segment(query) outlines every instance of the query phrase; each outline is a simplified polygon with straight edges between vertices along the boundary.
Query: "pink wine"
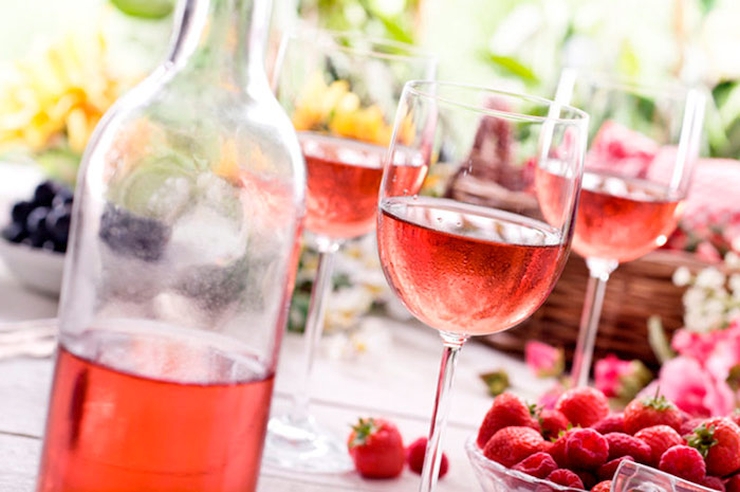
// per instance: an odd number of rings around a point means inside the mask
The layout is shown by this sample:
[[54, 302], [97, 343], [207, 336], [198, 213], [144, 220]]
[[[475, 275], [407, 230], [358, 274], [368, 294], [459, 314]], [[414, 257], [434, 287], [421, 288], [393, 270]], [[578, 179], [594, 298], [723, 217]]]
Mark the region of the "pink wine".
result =
[[393, 197], [382, 200], [378, 228], [378, 240], [381, 262], [389, 282], [399, 297], [415, 316], [432, 327], [444, 331], [474, 335], [489, 334], [507, 329], [522, 321], [538, 308], [549, 294], [561, 271], [567, 251], [559, 230], [539, 221], [514, 214], [438, 198]]
[[381, 179], [386, 148], [347, 139], [306, 132], [298, 134], [307, 168], [307, 207], [306, 228], [317, 234], [340, 239], [347, 239], [361, 236], [373, 230], [376, 222], [377, 200]]
[[630, 180], [606, 174], [586, 172], [584, 176], [572, 247], [581, 256], [626, 262], [640, 257], [662, 245], [675, 228], [677, 224], [682, 201], [673, 195], [667, 187], [641, 180]]
[[[178, 382], [155, 379], [117, 370], [97, 362], [78, 357], [62, 345], [59, 350], [38, 485], [38, 492], [81, 492], [109, 490], [118, 492], [167, 491], [231, 492], [232, 491], [255, 491], [274, 378], [272, 374], [255, 375], [256, 361], [239, 361], [212, 350], [194, 358], [193, 347], [186, 347], [188, 371], [208, 361], [209, 368], [216, 365], [223, 374], [204, 382]], [[145, 348], [146, 340], [139, 338], [126, 349], [163, 357], [165, 366], [179, 364], [172, 345]], [[96, 341], [103, 350], [114, 349], [104, 340]], [[234, 381], [227, 378], [226, 373], [239, 376]]]

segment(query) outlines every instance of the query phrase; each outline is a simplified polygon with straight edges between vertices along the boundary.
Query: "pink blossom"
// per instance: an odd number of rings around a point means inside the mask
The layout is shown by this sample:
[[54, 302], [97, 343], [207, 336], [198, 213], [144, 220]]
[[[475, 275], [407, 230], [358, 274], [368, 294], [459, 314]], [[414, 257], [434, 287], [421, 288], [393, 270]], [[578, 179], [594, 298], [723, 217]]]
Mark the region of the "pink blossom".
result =
[[525, 345], [525, 362], [532, 372], [538, 377], [548, 377], [560, 375], [564, 368], [564, 355], [563, 350], [539, 341], [528, 341]]
[[595, 387], [600, 390], [608, 397], [614, 397], [618, 395], [618, 391], [621, 385], [620, 379], [629, 372], [630, 361], [620, 360], [615, 354], [609, 354], [604, 358], [597, 361], [594, 366], [594, 379]]
[[707, 359], [714, 350], [717, 344], [719, 338], [723, 336], [722, 331], [716, 330], [704, 333], [693, 332], [686, 329], [679, 329], [674, 334], [671, 340], [671, 347], [680, 355], [692, 358], [698, 361], [703, 361]]
[[680, 408], [693, 417], [704, 417], [714, 415], [727, 415], [733, 410], [735, 401], [733, 391], [724, 380], [715, 378], [700, 362], [692, 358], [681, 355], [664, 363], [660, 370], [659, 377], [644, 389], [640, 394], [649, 395], [655, 394], [657, 387], [666, 398], [671, 400]]

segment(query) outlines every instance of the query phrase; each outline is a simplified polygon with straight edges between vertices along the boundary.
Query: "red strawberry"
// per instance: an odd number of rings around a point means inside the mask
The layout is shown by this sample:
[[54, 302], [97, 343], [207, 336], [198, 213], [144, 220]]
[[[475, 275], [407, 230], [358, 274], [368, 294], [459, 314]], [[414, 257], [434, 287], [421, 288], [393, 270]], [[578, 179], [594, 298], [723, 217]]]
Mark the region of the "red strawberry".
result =
[[651, 448], [650, 458], [647, 464], [657, 467], [663, 453], [669, 448], [675, 445], [684, 444], [684, 440], [676, 430], [666, 425], [658, 425], [644, 428], [637, 432], [634, 436], [645, 442]]
[[512, 467], [512, 469], [526, 473], [537, 478], [544, 479], [553, 471], [558, 468], [558, 464], [554, 460], [551, 455], [543, 451], [539, 451], [529, 456]]
[[608, 459], [611, 460], [624, 456], [631, 456], [637, 462], [645, 464], [650, 463], [652, 450], [650, 446], [643, 440], [628, 434], [615, 432], [606, 434], [605, 437], [609, 445], [609, 454]]
[[480, 449], [484, 449], [489, 438], [499, 430], [505, 427], [514, 426], [524, 426], [539, 429], [538, 423], [532, 415], [529, 408], [523, 399], [513, 393], [505, 392], [497, 396], [486, 414], [480, 427], [476, 441]]
[[726, 492], [740, 492], [740, 474], [735, 474], [727, 479], [724, 484]]
[[573, 426], [588, 427], [605, 418], [609, 412], [609, 405], [607, 397], [599, 390], [592, 387], [586, 386], [573, 388], [565, 391], [556, 401], [555, 408], [563, 413]]
[[406, 460], [405, 450], [400, 432], [396, 426], [388, 420], [376, 418], [360, 418], [357, 424], [353, 427], [348, 439], [348, 448], [356, 469], [363, 477], [372, 478], [394, 478], [402, 473]]
[[545, 439], [554, 439], [558, 437], [560, 433], [566, 430], [569, 424], [568, 420], [563, 413], [558, 410], [545, 408], [541, 408], [535, 415], [538, 422], [541, 433]]
[[578, 489], [584, 489], [583, 483], [580, 477], [573, 471], [565, 468], [559, 468], [549, 474], [546, 479], [557, 484]]
[[664, 452], [659, 461], [659, 469], [665, 472], [690, 481], [695, 483], [699, 483], [705, 478], [706, 472], [706, 465], [702, 456], [697, 449], [686, 445], [675, 445]]
[[[406, 449], [406, 460], [409, 466], [410, 470], [418, 474], [422, 472], [428, 439], [425, 437], [420, 437], [409, 445]], [[448, 472], [449, 466], [449, 461], [446, 454], [442, 453], [438, 477], [441, 478]]]
[[609, 447], [607, 439], [596, 431], [590, 428], [576, 428], [567, 434], [565, 446], [566, 459], [572, 468], [591, 470], [595, 470], [606, 462], [609, 454]]
[[727, 417], [713, 417], [705, 420], [687, 439], [688, 444], [700, 451], [706, 462], [706, 467], [708, 475], [727, 476], [740, 470], [740, 427]]
[[590, 427], [594, 429], [602, 434], [606, 434], [612, 432], [625, 432], [624, 423], [624, 418], [623, 413], [619, 412], [617, 413], [611, 413]]
[[624, 419], [625, 431], [630, 434], [634, 434], [643, 428], [658, 425], [667, 425], [678, 431], [684, 421], [683, 414], [674, 403], [661, 395], [639, 398], [634, 399], [628, 403], [624, 410]]
[[518, 426], [510, 426], [499, 430], [490, 438], [483, 449], [483, 452], [486, 457], [497, 462], [506, 467], [511, 467], [529, 456], [541, 450], [544, 440], [538, 431], [530, 427]]

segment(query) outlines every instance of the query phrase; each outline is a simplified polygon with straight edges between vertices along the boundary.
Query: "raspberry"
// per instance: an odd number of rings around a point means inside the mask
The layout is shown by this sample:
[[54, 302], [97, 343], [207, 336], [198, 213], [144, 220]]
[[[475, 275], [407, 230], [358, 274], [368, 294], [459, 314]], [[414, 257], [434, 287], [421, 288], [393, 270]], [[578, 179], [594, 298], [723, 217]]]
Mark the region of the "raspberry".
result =
[[549, 474], [546, 479], [557, 484], [569, 487], [583, 489], [584, 487], [583, 482], [577, 474], [571, 470], [564, 468], [558, 468]]
[[622, 461], [634, 461], [633, 457], [628, 455], [624, 455], [617, 458], [612, 459], [608, 461], [599, 467], [597, 471], [597, 477], [601, 480], [609, 480], [613, 478], [618, 467]]
[[675, 445], [665, 451], [661, 457], [658, 465], [660, 470], [695, 483], [699, 483], [706, 477], [706, 465], [702, 456], [698, 450], [687, 445]]
[[484, 455], [488, 458], [501, 464], [506, 467], [511, 467], [529, 456], [541, 450], [544, 440], [538, 431], [530, 427], [514, 426], [510, 426], [499, 430], [489, 439], [483, 451]]
[[[410, 470], [418, 474], [421, 474], [425, 457], [428, 438], [424, 437], [420, 437], [409, 445], [406, 449], [406, 460], [409, 466]], [[449, 461], [447, 456], [443, 452], [442, 456], [438, 476], [440, 478], [446, 474], [449, 468]]]
[[565, 446], [566, 461], [574, 468], [592, 470], [596, 469], [607, 461], [609, 450], [609, 445], [607, 439], [596, 431], [590, 428], [577, 428], [567, 434]]
[[728, 478], [724, 483], [726, 492], [740, 492], [740, 474], [736, 474]]
[[699, 485], [701, 485], [710, 489], [725, 492], [726, 488], [724, 482], [719, 477], [713, 476], [706, 476]]
[[591, 492], [610, 492], [611, 490], [612, 483], [611, 479], [607, 480], [604, 480], [598, 483], [593, 487], [591, 488]]
[[587, 386], [568, 389], [556, 401], [555, 408], [563, 413], [573, 426], [587, 427], [592, 425], [606, 417], [609, 413], [609, 405], [608, 400], [604, 394], [599, 389]]
[[553, 458], [560, 467], [564, 468], [568, 468], [569, 466], [566, 453], [566, 446], [567, 436], [570, 431], [565, 432], [549, 446], [546, 450]]
[[552, 457], [548, 453], [540, 451], [533, 454], [513, 466], [512, 469], [526, 473], [537, 478], [544, 479], [553, 471], [558, 468], [558, 465]]
[[644, 441], [636, 437], [623, 433], [613, 432], [605, 435], [609, 446], [609, 460], [629, 455], [638, 463], [648, 464], [651, 458], [652, 451], [650, 446]]
[[624, 423], [624, 417], [622, 413], [611, 413], [590, 427], [603, 434], [606, 434], [612, 432], [625, 432]]
[[675, 445], [684, 444], [683, 438], [672, 428], [666, 425], [658, 425], [639, 430], [634, 436], [648, 444], [651, 449], [650, 457], [647, 463], [653, 467], [657, 467], [663, 453], [669, 448]]

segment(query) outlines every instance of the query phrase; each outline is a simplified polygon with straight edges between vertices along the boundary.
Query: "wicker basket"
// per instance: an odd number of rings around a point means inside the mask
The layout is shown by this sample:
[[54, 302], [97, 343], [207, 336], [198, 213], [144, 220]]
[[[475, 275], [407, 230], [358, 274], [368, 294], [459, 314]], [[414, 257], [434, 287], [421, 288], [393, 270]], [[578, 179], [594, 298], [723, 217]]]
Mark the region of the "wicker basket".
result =
[[[594, 361], [611, 353], [623, 359], [641, 359], [650, 369], [657, 369], [659, 364], [648, 342], [647, 323], [649, 316], [658, 315], [668, 335], [683, 325], [683, 311], [682, 296], [685, 289], [672, 284], [672, 275], [679, 266], [687, 266], [694, 274], [708, 264], [687, 253], [658, 250], [642, 258], [619, 266], [611, 276], [607, 286], [594, 353]], [[564, 349], [569, 367], [575, 347], [588, 278], [588, 271], [583, 259], [575, 254], [571, 254], [560, 280], [543, 306], [526, 321], [508, 331], [481, 338], [482, 342], [506, 352], [523, 355], [525, 343], [529, 340], [539, 340]]]

